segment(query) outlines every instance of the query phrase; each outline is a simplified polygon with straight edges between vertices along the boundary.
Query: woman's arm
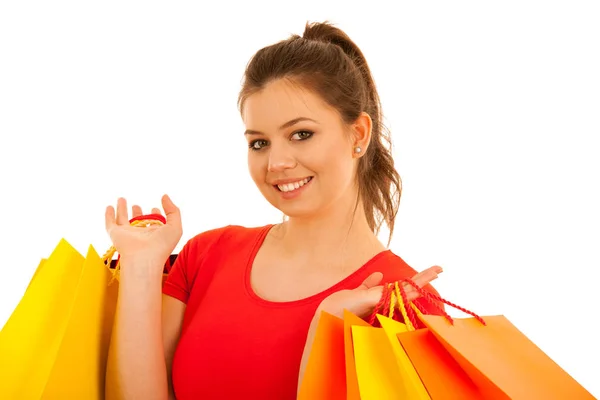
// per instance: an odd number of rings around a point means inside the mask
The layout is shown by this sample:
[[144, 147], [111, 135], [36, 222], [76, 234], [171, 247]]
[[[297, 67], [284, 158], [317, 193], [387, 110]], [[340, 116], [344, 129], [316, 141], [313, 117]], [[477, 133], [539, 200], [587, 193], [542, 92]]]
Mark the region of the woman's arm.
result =
[[119, 293], [109, 350], [106, 380], [106, 400], [129, 399], [167, 400], [173, 398], [170, 375], [171, 365], [175, 348], [179, 338], [185, 305], [178, 300], [169, 297], [163, 301], [162, 289], [162, 270], [154, 266], [134, 265], [145, 261], [134, 261], [122, 260]]
[[181, 335], [182, 323], [186, 308], [186, 304], [172, 297], [163, 294], [162, 322], [163, 336], [163, 341], [169, 393], [169, 400], [175, 400], [175, 395], [173, 390], [172, 377], [172, 367], [175, 351]]

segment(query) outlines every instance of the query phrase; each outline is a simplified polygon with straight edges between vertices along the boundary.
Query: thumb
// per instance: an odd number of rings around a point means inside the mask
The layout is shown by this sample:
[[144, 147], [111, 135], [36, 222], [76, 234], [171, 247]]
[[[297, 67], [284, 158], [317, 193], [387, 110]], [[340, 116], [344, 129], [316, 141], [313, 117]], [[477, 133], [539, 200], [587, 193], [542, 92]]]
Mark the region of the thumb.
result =
[[180, 212], [178, 208], [172, 201], [169, 196], [165, 194], [162, 198], [162, 204], [168, 224], [173, 224], [171, 223], [180, 224], [181, 220]]
[[380, 272], [374, 272], [365, 279], [362, 283], [357, 289], [369, 289], [380, 284], [383, 278], [383, 274]]

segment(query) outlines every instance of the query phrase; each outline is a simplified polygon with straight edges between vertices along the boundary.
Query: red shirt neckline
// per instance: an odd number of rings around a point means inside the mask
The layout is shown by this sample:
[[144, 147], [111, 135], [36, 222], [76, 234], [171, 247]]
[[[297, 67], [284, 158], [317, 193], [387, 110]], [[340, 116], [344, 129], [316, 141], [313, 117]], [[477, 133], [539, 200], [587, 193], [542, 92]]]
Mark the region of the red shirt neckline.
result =
[[270, 224], [263, 227], [258, 235], [250, 253], [245, 270], [244, 282], [247, 295], [255, 302], [262, 306], [279, 308], [299, 306], [316, 301], [320, 301], [341, 288], [339, 287], [345, 287], [348, 281], [354, 280], [356, 276], [360, 274], [372, 264], [381, 258], [386, 255], [391, 254], [391, 250], [387, 249], [380, 252], [375, 255], [359, 268], [341, 281], [325, 290], [305, 298], [297, 300], [277, 302], [264, 299], [255, 293], [251, 285], [251, 272], [256, 256], [264, 241], [268, 233], [276, 224]]

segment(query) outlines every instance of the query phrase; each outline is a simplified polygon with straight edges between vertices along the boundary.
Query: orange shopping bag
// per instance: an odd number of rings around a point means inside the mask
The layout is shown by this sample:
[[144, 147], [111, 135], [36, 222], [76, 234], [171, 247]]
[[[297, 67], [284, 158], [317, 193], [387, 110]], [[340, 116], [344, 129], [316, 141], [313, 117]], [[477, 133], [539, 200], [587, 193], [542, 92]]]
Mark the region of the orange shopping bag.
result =
[[346, 400], [346, 376], [344, 350], [344, 320], [322, 311], [319, 321], [297, 399], [302, 400], [339, 399]]
[[399, 340], [419, 375], [432, 399], [459, 400], [485, 400], [482, 393], [466, 373], [428, 329], [419, 329], [412, 331], [408, 331], [397, 335]]
[[346, 400], [360, 400], [360, 393], [358, 383], [358, 379], [354, 354], [354, 348], [352, 340], [352, 326], [359, 326], [368, 327], [372, 325], [357, 316], [346, 310], [344, 312], [343, 327], [344, 333], [345, 363], [346, 377], [345, 375], [346, 387]]
[[[468, 318], [453, 318], [444, 312], [445, 316], [423, 315], [413, 302], [406, 309], [409, 319], [419, 319], [428, 328], [397, 335], [399, 340], [431, 394], [433, 399], [437, 398], [488, 399], [502, 399], [527, 400], [534, 399], [557, 400], [572, 399], [583, 400], [595, 398], [565, 371], [523, 334], [505, 317], [500, 315], [481, 317], [444, 299], [423, 290], [410, 279], [403, 280], [419, 290], [422, 296], [434, 302], [439, 301], [473, 316]], [[457, 398], [443, 392], [450, 393], [455, 390], [461, 390], [464, 394]]]

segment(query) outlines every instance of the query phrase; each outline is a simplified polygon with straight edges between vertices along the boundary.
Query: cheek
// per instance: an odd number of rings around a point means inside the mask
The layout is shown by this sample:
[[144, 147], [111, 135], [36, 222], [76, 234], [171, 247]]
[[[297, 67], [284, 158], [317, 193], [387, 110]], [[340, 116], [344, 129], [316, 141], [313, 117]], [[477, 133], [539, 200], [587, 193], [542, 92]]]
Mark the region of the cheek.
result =
[[266, 181], [267, 177], [268, 157], [265, 153], [260, 152], [256, 154], [252, 153], [248, 154], [248, 168], [250, 176], [253, 181], [258, 188], [261, 192], [266, 193], [267, 187]]
[[348, 155], [346, 148], [337, 144], [337, 146], [325, 147], [321, 149], [322, 154], [319, 158], [320, 162], [319, 169], [323, 175], [323, 178], [327, 180], [327, 186], [335, 186], [337, 190], [348, 185], [352, 181], [354, 173], [353, 164], [353, 158]]
[[259, 181], [264, 180], [264, 174], [261, 167], [260, 161], [255, 154], [250, 153], [248, 156], [248, 169], [251, 177], [254, 182], [258, 184]]

